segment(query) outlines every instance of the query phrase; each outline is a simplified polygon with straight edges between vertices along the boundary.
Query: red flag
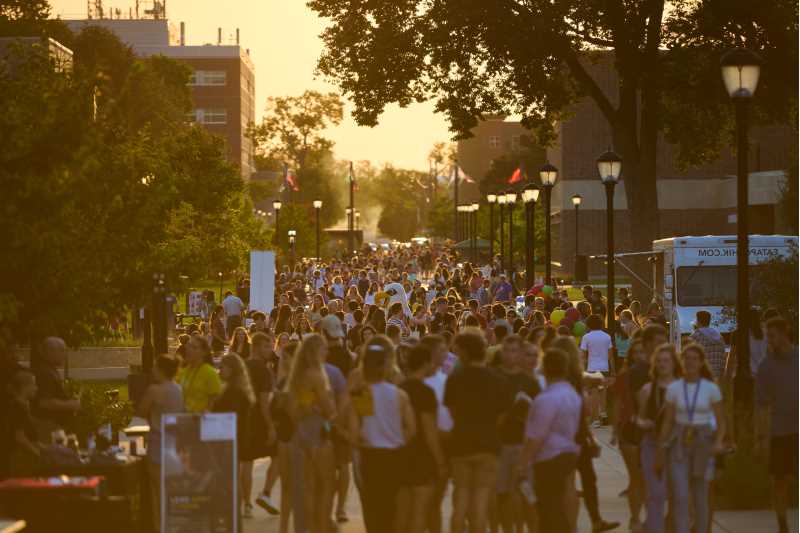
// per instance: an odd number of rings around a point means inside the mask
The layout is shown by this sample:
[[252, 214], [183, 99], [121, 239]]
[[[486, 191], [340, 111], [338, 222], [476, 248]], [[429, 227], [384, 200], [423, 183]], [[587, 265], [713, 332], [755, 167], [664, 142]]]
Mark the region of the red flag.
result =
[[518, 167], [513, 173], [508, 182], [509, 184], [513, 184], [518, 182], [522, 180], [522, 176], [521, 169]]
[[299, 191], [299, 187], [297, 183], [296, 177], [295, 177], [293, 172], [288, 170], [286, 178], [286, 181], [291, 188], [291, 189], [295, 191]]

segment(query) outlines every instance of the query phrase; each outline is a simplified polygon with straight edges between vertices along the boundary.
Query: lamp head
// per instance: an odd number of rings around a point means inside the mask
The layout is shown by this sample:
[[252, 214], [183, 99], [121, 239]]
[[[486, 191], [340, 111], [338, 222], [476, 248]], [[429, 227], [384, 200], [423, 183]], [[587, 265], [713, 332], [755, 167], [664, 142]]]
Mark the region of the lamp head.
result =
[[273, 206], [274, 210], [278, 211], [279, 210], [282, 208], [282, 202], [277, 200], [275, 201], [273, 201]]
[[322, 206], [322, 200], [314, 200], [313, 203], [313, 207], [317, 209], [320, 209]]
[[609, 150], [601, 155], [597, 160], [597, 166], [600, 178], [603, 183], [617, 183], [620, 176], [622, 164], [622, 159], [613, 151]]
[[725, 53], [720, 60], [723, 81], [730, 98], [752, 98], [758, 84], [761, 66], [763, 61], [759, 55], [745, 48], [734, 48]]
[[574, 206], [576, 206], [576, 207], [580, 205], [582, 201], [582, 197], [578, 194], [571, 196], [571, 199]]
[[497, 195], [492, 193], [488, 194], [486, 196], [487, 203], [492, 204], [496, 203], [498, 199]]
[[540, 168], [539, 173], [540, 179], [543, 187], [553, 187], [557, 179], [558, 173], [558, 169], [550, 163], [547, 163]]

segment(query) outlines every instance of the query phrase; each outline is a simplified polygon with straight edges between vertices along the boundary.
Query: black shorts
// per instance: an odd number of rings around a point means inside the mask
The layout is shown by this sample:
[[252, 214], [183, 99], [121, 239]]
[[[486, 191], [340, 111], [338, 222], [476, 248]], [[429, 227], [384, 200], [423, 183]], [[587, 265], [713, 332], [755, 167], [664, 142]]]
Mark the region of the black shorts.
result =
[[797, 476], [798, 470], [798, 434], [773, 436], [770, 441], [770, 457], [769, 472], [774, 477], [793, 477]]

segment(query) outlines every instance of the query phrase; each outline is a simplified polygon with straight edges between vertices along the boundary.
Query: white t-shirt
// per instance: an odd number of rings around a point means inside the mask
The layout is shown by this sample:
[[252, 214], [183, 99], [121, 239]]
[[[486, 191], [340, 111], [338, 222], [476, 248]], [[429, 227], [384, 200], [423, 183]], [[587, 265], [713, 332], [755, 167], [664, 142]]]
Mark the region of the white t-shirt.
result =
[[447, 375], [441, 370], [437, 370], [434, 374], [425, 379], [424, 383], [428, 386], [433, 389], [437, 402], [438, 407], [437, 412], [437, 428], [443, 432], [450, 432], [453, 428], [453, 421], [448, 408], [443, 404]]
[[579, 349], [588, 352], [588, 359], [587, 370], [590, 372], [609, 372], [609, 353], [612, 347], [612, 341], [610, 336], [602, 330], [593, 330], [583, 335]]
[[241, 299], [234, 295], [230, 295], [223, 300], [222, 305], [224, 309], [226, 316], [230, 317], [233, 316], [237, 316], [241, 314], [245, 307], [245, 306]]
[[[682, 378], [671, 383], [667, 388], [665, 397], [666, 401], [673, 405], [676, 411], [676, 420], [677, 424], [690, 425], [686, 397], [690, 406], [695, 400], [695, 393], [697, 397], [691, 424], [695, 426], [711, 425], [715, 424], [712, 405], [721, 401], [721, 393], [719, 387], [713, 382], [703, 378], [699, 382], [687, 383]], [[684, 384], [687, 386], [684, 394]], [[700, 390], [696, 391], [699, 383]]]

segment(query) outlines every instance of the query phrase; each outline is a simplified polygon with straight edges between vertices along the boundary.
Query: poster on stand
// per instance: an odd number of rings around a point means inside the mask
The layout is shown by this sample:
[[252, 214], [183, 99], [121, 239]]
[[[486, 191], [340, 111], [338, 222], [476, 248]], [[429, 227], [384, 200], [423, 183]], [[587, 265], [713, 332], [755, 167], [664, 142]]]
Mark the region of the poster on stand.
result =
[[212, 413], [198, 414], [182, 413], [162, 415], [161, 492], [161, 533], [237, 533], [237, 494], [236, 413]]

